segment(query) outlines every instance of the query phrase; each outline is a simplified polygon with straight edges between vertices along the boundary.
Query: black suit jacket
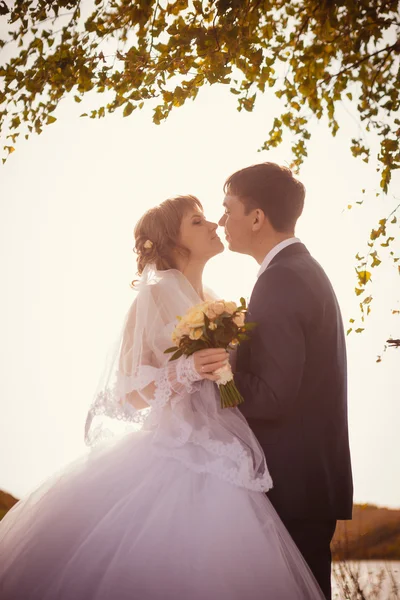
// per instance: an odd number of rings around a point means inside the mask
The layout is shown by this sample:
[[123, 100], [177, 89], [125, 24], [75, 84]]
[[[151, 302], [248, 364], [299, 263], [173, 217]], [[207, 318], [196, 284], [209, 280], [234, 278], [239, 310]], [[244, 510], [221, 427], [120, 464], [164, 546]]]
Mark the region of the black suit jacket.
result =
[[282, 519], [350, 519], [352, 515], [352, 501], [353, 489], [348, 435], [346, 353], [344, 332], [339, 305], [328, 277], [303, 244], [295, 243], [279, 252], [258, 279], [251, 296], [247, 320], [258, 322], [257, 326], [251, 333], [251, 339], [239, 346], [236, 366], [235, 381], [245, 400], [240, 408], [263, 448], [274, 485], [268, 496]]

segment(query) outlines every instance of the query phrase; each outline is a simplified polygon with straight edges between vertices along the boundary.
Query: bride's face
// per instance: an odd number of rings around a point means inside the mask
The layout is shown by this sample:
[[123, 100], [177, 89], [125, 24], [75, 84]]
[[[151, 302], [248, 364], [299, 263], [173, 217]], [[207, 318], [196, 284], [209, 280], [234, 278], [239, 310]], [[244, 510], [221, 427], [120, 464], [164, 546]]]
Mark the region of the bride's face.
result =
[[222, 242], [216, 232], [217, 224], [206, 220], [204, 215], [200, 209], [192, 209], [182, 219], [180, 230], [180, 243], [189, 250], [191, 260], [207, 260], [223, 251], [224, 247]]

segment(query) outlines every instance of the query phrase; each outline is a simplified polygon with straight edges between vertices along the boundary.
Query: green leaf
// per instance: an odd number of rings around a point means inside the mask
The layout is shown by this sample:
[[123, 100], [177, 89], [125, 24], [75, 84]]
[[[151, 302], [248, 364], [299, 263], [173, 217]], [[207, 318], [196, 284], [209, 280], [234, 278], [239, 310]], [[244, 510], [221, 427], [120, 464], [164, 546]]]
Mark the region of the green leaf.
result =
[[245, 330], [247, 331], [251, 331], [256, 327], [258, 326], [258, 323], [256, 322], [246, 322], [244, 326]]
[[237, 339], [240, 341], [246, 341], [251, 339], [250, 336], [248, 336], [242, 333], [240, 333], [237, 335]]
[[170, 361], [176, 360], [177, 359], [183, 355], [183, 351], [184, 350], [180, 349], [174, 353], [170, 358]]
[[184, 354], [188, 356], [192, 355], [193, 353], [203, 349], [209, 348], [210, 346], [207, 342], [201, 339], [195, 341], [191, 340], [190, 341], [191, 343], [189, 347], [185, 350]]
[[177, 348], [179, 347], [175, 346], [169, 348], [164, 351], [165, 354], [174, 352], [179, 349]]

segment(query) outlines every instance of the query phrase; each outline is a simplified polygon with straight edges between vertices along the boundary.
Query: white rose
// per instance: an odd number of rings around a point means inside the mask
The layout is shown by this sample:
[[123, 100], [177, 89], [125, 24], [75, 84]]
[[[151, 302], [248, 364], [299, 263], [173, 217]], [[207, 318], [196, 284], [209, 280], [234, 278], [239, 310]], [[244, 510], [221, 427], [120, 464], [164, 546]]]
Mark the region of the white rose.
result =
[[238, 313], [233, 317], [233, 322], [240, 328], [244, 326], [245, 322], [245, 314], [242, 312]]

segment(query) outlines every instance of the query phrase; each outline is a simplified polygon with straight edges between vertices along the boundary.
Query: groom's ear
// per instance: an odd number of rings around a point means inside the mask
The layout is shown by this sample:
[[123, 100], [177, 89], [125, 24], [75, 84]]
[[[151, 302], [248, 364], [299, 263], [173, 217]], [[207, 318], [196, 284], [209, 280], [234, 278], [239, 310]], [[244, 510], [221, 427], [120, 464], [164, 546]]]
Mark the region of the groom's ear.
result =
[[259, 231], [262, 227], [266, 218], [264, 212], [260, 209], [255, 209], [254, 212], [252, 222], [252, 230], [255, 231]]

